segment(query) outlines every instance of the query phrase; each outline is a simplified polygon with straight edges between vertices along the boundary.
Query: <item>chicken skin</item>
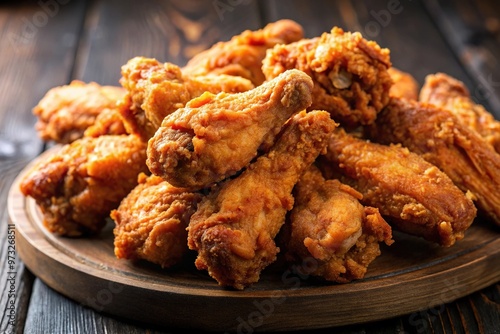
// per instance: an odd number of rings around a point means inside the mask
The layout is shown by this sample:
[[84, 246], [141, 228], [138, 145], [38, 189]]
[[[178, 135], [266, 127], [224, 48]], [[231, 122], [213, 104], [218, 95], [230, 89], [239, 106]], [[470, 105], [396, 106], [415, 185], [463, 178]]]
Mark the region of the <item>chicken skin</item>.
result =
[[160, 177], [153, 175], [148, 176], [141, 173], [138, 180], [138, 184], [122, 201], [119, 207], [111, 212], [111, 217], [116, 223], [114, 230], [114, 251], [117, 258], [134, 260], [141, 259], [157, 264], [164, 268], [172, 266], [180, 262], [188, 251], [187, 240], [187, 226], [190, 218], [196, 209], [197, 204], [202, 198], [201, 194], [187, 191], [181, 188], [174, 187]]
[[404, 98], [412, 100], [417, 100], [419, 97], [419, 85], [416, 79], [412, 75], [408, 73], [393, 67], [390, 67], [388, 70], [390, 76], [393, 82], [393, 84], [390, 89], [389, 94], [391, 97]]
[[96, 116], [94, 123], [85, 130], [83, 136], [86, 137], [96, 137], [104, 135], [124, 135], [128, 134], [128, 133], [125, 127], [123, 119], [118, 109], [107, 109], [102, 110], [100, 114]]
[[292, 117], [269, 152], [261, 156], [237, 177], [219, 184], [204, 198], [191, 218], [188, 228], [188, 248], [198, 251], [198, 256], [194, 264], [201, 270], [205, 270], [222, 286], [242, 289], [258, 281], [262, 270], [275, 260], [279, 250], [275, 243], [274, 238], [284, 223], [286, 214], [293, 206], [292, 190], [302, 174], [325, 148], [330, 134], [337, 125], [325, 111], [312, 111], [308, 113], [302, 111]]
[[125, 94], [125, 90], [121, 87], [109, 86], [102, 86], [94, 82], [86, 83], [76, 80], [67, 85], [51, 88], [33, 109], [33, 114], [37, 116], [38, 120], [35, 127], [40, 137], [46, 141], [52, 140], [58, 143], [66, 144], [82, 137], [86, 129], [94, 123], [96, 118], [103, 110], [112, 109], [116, 109], [118, 102], [122, 99]]
[[136, 136], [105, 135], [96, 138], [90, 137], [85, 137], [65, 145], [61, 149], [34, 166], [24, 178], [19, 186], [24, 196], [32, 196], [42, 211], [44, 219], [43, 224], [52, 232], [59, 235], [73, 237], [98, 233], [105, 224], [105, 219], [109, 216], [110, 212], [118, 206], [120, 202], [137, 184], [137, 177], [140, 172], [148, 172], [145, 162], [146, 158], [146, 144]]
[[267, 50], [278, 44], [286, 44], [297, 41], [303, 38], [303, 28], [297, 23], [291, 20], [279, 20], [267, 25], [262, 29], [255, 31], [246, 30], [239, 35], [234, 36], [230, 41], [216, 43], [211, 48], [196, 55], [182, 69], [184, 74], [196, 76], [210, 74], [224, 74], [242, 77], [248, 79], [256, 86], [260, 85], [266, 80], [261, 68]]
[[328, 152], [324, 157], [327, 163], [322, 163], [325, 173], [332, 172], [338, 174], [341, 181], [353, 187], [363, 195], [362, 203], [379, 209], [381, 213], [394, 228], [406, 233], [422, 237], [429, 241], [436, 242], [443, 246], [451, 246], [458, 240], [462, 239], [466, 230], [470, 227], [476, 215], [476, 209], [472, 200], [459, 189], [446, 174], [420, 156], [403, 147], [394, 145], [390, 146], [383, 145], [356, 138], [339, 129], [332, 135], [328, 148]]
[[387, 70], [391, 65], [388, 49], [382, 49], [375, 42], [365, 40], [360, 33], [344, 32], [341, 28], [334, 27], [330, 33], [325, 33], [316, 38], [306, 39], [286, 45], [277, 45], [268, 51], [262, 66], [266, 79], [270, 80], [286, 70], [294, 68], [301, 70], [308, 74], [314, 80], [313, 101], [308, 110], [319, 109], [329, 111], [333, 119], [345, 127], [353, 128], [360, 125], [373, 123], [377, 114], [389, 101], [389, 91], [393, 82]]
[[[416, 153], [445, 172], [462, 191], [472, 193], [476, 199], [475, 203], [478, 207], [478, 211], [500, 226], [500, 156], [480, 135], [461, 123], [449, 110], [438, 108], [433, 105], [413, 101], [393, 99], [377, 120], [376, 124], [370, 129], [370, 137], [374, 140], [384, 143], [399, 143]], [[459, 208], [458, 202], [449, 204]]]
[[158, 130], [148, 143], [148, 156], [147, 163], [152, 173], [162, 177], [174, 186], [188, 188], [195, 190], [207, 187], [238, 172], [257, 156], [259, 148], [270, 146], [286, 121], [294, 114], [308, 107], [311, 102], [312, 81], [310, 77], [298, 70], [291, 70], [258, 87], [247, 92], [235, 94], [220, 93], [216, 95], [208, 93], [190, 101], [186, 106], [167, 116]]
[[462, 82], [450, 76], [443, 73], [435, 73], [427, 76], [424, 84], [420, 92], [419, 100], [451, 111], [460, 122], [471, 129], [475, 131], [481, 136], [495, 149], [497, 153], [500, 153], [500, 122], [495, 120], [494, 116], [490, 113], [481, 105], [477, 104], [473, 101], [467, 88]]
[[169, 63], [162, 63], [155, 59], [140, 57], [134, 57], [122, 66], [120, 84], [129, 92], [120, 105], [119, 109], [124, 119], [128, 132], [138, 134], [146, 140], [153, 136], [165, 117], [179, 108], [183, 107], [189, 101], [207, 91], [213, 93], [226, 92], [230, 93], [243, 92], [255, 88], [251, 82], [243, 78], [226, 75], [210, 75], [195, 77], [183, 74], [179, 66]]
[[307, 274], [322, 277], [327, 280], [339, 283], [344, 283], [363, 278], [367, 271], [369, 264], [381, 254], [379, 243], [384, 242], [388, 245], [393, 244], [391, 228], [374, 207], [365, 207], [358, 201], [363, 197], [359, 192], [335, 179], [325, 180], [318, 168], [312, 165], [301, 177], [293, 192], [295, 204], [290, 213], [289, 220], [280, 233], [285, 236], [280, 236], [287, 260], [293, 263], [300, 263], [307, 259], [314, 258], [317, 262]]

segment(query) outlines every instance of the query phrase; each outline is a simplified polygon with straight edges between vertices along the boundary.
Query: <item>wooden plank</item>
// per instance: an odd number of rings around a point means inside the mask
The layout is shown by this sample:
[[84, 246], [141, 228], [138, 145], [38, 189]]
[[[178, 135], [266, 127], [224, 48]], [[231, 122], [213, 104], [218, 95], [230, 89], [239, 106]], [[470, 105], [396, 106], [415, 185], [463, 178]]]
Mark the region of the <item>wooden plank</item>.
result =
[[500, 51], [500, 5], [498, 1], [453, 1], [449, 0], [445, 1], [428, 0], [424, 1], [430, 15], [434, 17], [435, 22], [442, 31], [444, 39], [452, 47], [461, 63], [473, 79], [474, 83], [468, 87], [475, 101], [486, 106], [490, 112], [500, 119], [500, 63], [499, 59]]
[[4, 3], [0, 4], [0, 48], [3, 52], [0, 61], [0, 136], [0, 240], [4, 241], [0, 251], [0, 278], [3, 288], [0, 298], [1, 317], [0, 322], [0, 333], [22, 333], [34, 278], [18, 258], [15, 240], [8, 237], [16, 234], [15, 228], [8, 223], [7, 202], [8, 191], [15, 177], [31, 158], [39, 154], [44, 144], [38, 139], [34, 128], [35, 118], [30, 110], [51, 87], [67, 83], [71, 70], [85, 2], [71, 2], [63, 5], [58, 3], [50, 5], [24, 1]]
[[[67, 83], [72, 66], [79, 31], [83, 14], [84, 2], [73, 2], [63, 5], [56, 4], [52, 7], [47, 7], [31, 2], [9, 8], [0, 9], [0, 47], [2, 54], [0, 61], [0, 99], [2, 106], [0, 113], [0, 156], [7, 157], [17, 154], [33, 156], [39, 153], [41, 144], [36, 135], [33, 127], [35, 119], [31, 112], [33, 107], [48, 90], [54, 86]], [[15, 152], [10, 154], [13, 147]]]
[[120, 67], [133, 57], [137, 56], [152, 57], [164, 62], [168, 61], [181, 66], [196, 53], [209, 47], [217, 41], [226, 40], [246, 29], [256, 29], [261, 27], [256, 2], [219, 0], [214, 1], [184, 0], [162, 1], [158, 0], [145, 2], [112, 0], [114, 1], [95, 1], [91, 7], [85, 26], [85, 31], [81, 51], [78, 55], [75, 77], [87, 81], [94, 81], [104, 84], [117, 85], [120, 77]]
[[31, 306], [27, 315], [26, 326], [24, 330], [25, 333], [93, 333], [97, 334], [114, 333], [145, 334], [147, 333], [156, 334], [161, 332], [159, 332], [122, 321], [117, 320], [95, 312], [92, 310], [76, 303], [52, 290], [40, 280], [36, 280], [33, 289], [33, 296], [31, 302]]

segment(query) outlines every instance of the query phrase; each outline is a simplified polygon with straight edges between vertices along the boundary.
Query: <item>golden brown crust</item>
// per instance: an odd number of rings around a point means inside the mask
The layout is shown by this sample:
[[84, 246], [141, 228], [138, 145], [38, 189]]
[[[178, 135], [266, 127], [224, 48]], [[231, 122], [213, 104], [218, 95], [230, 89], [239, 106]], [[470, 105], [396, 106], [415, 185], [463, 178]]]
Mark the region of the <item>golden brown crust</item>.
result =
[[180, 262], [188, 251], [186, 230], [190, 218], [196, 209], [197, 204], [202, 198], [202, 194], [190, 192], [185, 189], [174, 187], [161, 178], [154, 175], [147, 176], [140, 173], [137, 186], [121, 201], [120, 206], [111, 212], [111, 217], [116, 223], [114, 230], [114, 251], [117, 258], [130, 259], [134, 260], [141, 259], [158, 264], [162, 267], [170, 267]]
[[94, 123], [97, 116], [106, 109], [116, 109], [118, 103], [125, 94], [125, 90], [121, 87], [107, 86], [102, 86], [94, 82], [86, 83], [78, 80], [74, 80], [68, 85], [51, 88], [33, 109], [33, 113], [39, 118], [35, 126], [39, 135], [43, 140], [66, 144], [82, 137], [85, 130]]
[[311, 166], [303, 175], [294, 189], [295, 204], [289, 215], [290, 219], [284, 227], [283, 235], [281, 239], [288, 261], [295, 262], [301, 262], [312, 258], [316, 261], [307, 274], [322, 277], [329, 281], [344, 283], [363, 278], [370, 263], [380, 255], [379, 241], [392, 244], [392, 230], [382, 217], [377, 209], [361, 205], [359, 201], [362, 197], [359, 192], [337, 180], [325, 180], [317, 167]]
[[196, 77], [184, 75], [179, 66], [169, 63], [162, 63], [155, 59], [142, 57], [134, 57], [122, 66], [120, 83], [127, 90], [127, 94], [119, 109], [129, 132], [138, 134], [146, 140], [153, 136], [165, 117], [182, 107], [189, 101], [207, 91], [214, 93], [224, 92], [233, 93], [246, 91], [255, 87], [251, 82], [243, 78], [226, 75], [208, 75]]
[[344, 126], [353, 127], [362, 124], [369, 124], [374, 121], [378, 112], [389, 102], [389, 89], [393, 83], [387, 70], [391, 65], [388, 49], [382, 49], [375, 42], [366, 40], [358, 33], [346, 32], [335, 26], [330, 33], [325, 33], [316, 38], [306, 39], [286, 45], [277, 45], [268, 51], [262, 67], [268, 81], [288, 69], [296, 68], [303, 71], [311, 77], [314, 83], [313, 94], [313, 101], [308, 110], [318, 109], [329, 111], [333, 119]]
[[312, 82], [306, 74], [297, 70], [292, 70], [250, 91], [237, 94], [222, 93], [215, 95], [208, 93], [190, 101], [185, 107], [166, 117], [162, 125], [148, 143], [148, 165], [152, 173], [163, 177], [174, 186], [196, 189], [204, 188], [235, 174], [248, 164], [258, 154], [259, 146], [272, 144], [275, 137], [289, 117], [310, 105]]
[[[384, 143], [399, 143], [414, 152], [419, 154], [426, 160], [435, 165], [448, 175], [451, 180], [461, 189], [465, 192], [469, 192], [477, 199], [476, 204], [480, 212], [488, 217], [495, 223], [500, 224], [500, 173], [500, 155], [477, 133], [461, 123], [450, 111], [429, 104], [413, 101], [393, 99], [386, 109], [380, 114], [375, 126], [371, 130], [371, 139]], [[451, 207], [458, 207], [457, 203], [450, 203]]]
[[388, 72], [393, 82], [393, 84], [390, 89], [389, 94], [391, 97], [404, 98], [412, 100], [417, 100], [419, 96], [419, 91], [420, 87], [416, 79], [409, 73], [403, 71], [393, 67], [388, 68]]
[[44, 224], [50, 231], [60, 235], [69, 236], [78, 236], [97, 233], [102, 229], [111, 210], [116, 208], [122, 200], [137, 183], [137, 175], [141, 172], [148, 172], [145, 162], [146, 156], [146, 144], [136, 136], [113, 136], [109, 135], [95, 138], [85, 137], [65, 145], [58, 151], [40, 162], [25, 176], [20, 185], [20, 189], [24, 195], [33, 197], [41, 209], [44, 215]]
[[332, 136], [329, 146], [329, 150], [325, 157], [328, 162], [322, 166], [339, 173], [342, 181], [350, 185], [363, 194], [362, 202], [366, 205], [378, 208], [383, 216], [391, 223], [393, 227], [410, 234], [416, 235], [445, 246], [450, 246], [464, 237], [464, 233], [473, 222], [476, 215], [476, 209], [472, 201], [458, 188], [454, 184], [448, 176], [432, 164], [426, 161], [420, 156], [400, 146], [393, 145], [387, 146], [356, 138], [340, 130]]
[[280, 20], [269, 24], [262, 29], [254, 31], [247, 30], [238, 35], [234, 36], [230, 41], [217, 43], [207, 50], [200, 53], [192, 58], [182, 69], [185, 74], [192, 76], [196, 76], [210, 74], [224, 74], [243, 77], [249, 80], [257, 86], [263, 83], [265, 79], [261, 66], [267, 50], [277, 44], [286, 44], [300, 40], [303, 36], [303, 29], [299, 24], [291, 20]]
[[454, 114], [457, 120], [477, 133], [500, 154], [500, 122], [495, 119], [493, 115], [486, 110], [483, 106], [474, 102], [471, 97], [468, 89], [462, 82], [444, 73], [435, 73], [427, 76], [424, 84], [420, 92], [419, 100], [448, 110]]
[[211, 276], [218, 281], [220, 285], [242, 289], [258, 281], [261, 271], [276, 259], [278, 251], [274, 239], [285, 220], [286, 212], [292, 208], [293, 203], [292, 190], [300, 176], [324, 149], [329, 135], [336, 125], [330, 118], [328, 113], [323, 111], [314, 111], [309, 113], [301, 112], [291, 118], [276, 143], [266, 155], [261, 156], [240, 175], [217, 186], [200, 204], [197, 211], [193, 214], [188, 229], [188, 246], [199, 253], [195, 263], [199, 270], [206, 269]]

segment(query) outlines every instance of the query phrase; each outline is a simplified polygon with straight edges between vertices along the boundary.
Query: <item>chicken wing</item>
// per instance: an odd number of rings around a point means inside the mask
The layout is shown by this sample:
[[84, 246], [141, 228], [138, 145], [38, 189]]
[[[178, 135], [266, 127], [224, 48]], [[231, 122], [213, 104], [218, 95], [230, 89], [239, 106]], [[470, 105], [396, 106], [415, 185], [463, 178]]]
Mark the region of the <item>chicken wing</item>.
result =
[[268, 51], [262, 67], [267, 79], [270, 80], [286, 70], [294, 68], [301, 70], [311, 76], [314, 82], [313, 95], [313, 101], [308, 110], [320, 109], [329, 111], [333, 119], [345, 127], [353, 128], [361, 124], [369, 124], [373, 122], [377, 114], [389, 101], [389, 91], [393, 82], [387, 70], [391, 65], [388, 49], [382, 49], [375, 42], [365, 40], [360, 33], [344, 32], [341, 28], [334, 27], [330, 33], [325, 33], [316, 38], [306, 39], [286, 45], [277, 45]]
[[247, 92], [236, 94], [221, 93], [217, 95], [206, 93], [199, 97], [190, 101], [185, 107], [166, 117], [161, 126], [148, 143], [148, 165], [152, 173], [163, 177], [174, 186], [195, 189], [201, 189], [236, 173], [249, 163], [258, 153], [258, 149], [263, 145], [270, 145], [276, 135], [290, 116], [308, 107], [311, 102], [312, 81], [310, 77], [298, 70], [290, 70], [271, 81]]
[[279, 20], [265, 26], [264, 28], [256, 31], [247, 30], [240, 34], [235, 36], [229, 41], [217, 43], [209, 49], [200, 53], [192, 58], [182, 69], [184, 74], [196, 76], [210, 74], [225, 74], [242, 77], [248, 79], [256, 86], [260, 85], [264, 82], [265, 78], [261, 68], [263, 60], [266, 54], [266, 50], [277, 44], [286, 44], [300, 40], [303, 36], [303, 29], [299, 24], [291, 20]]
[[22, 180], [20, 187], [22, 194], [33, 197], [43, 213], [45, 226], [53, 233], [72, 237], [96, 233], [101, 230], [112, 209], [117, 208], [121, 200], [137, 185], [137, 177], [140, 172], [148, 172], [145, 162], [146, 158], [146, 144], [136, 136], [105, 135], [96, 138], [90, 137], [84, 137], [64, 146], [58, 151], [35, 165]]
[[181, 188], [174, 187], [160, 177], [153, 175], [148, 176], [141, 173], [138, 180], [138, 184], [121, 202], [120, 206], [111, 212], [111, 217], [116, 223], [114, 230], [114, 250], [116, 257], [133, 260], [142, 259], [158, 264], [163, 267], [170, 267], [180, 262], [188, 251], [186, 230], [189, 220], [202, 196], [200, 193], [193, 193]]
[[110, 109], [116, 109], [118, 102], [122, 99], [125, 94], [125, 90], [121, 87], [109, 86], [102, 86], [94, 82], [86, 83], [76, 80], [67, 85], [51, 88], [33, 109], [33, 114], [38, 117], [35, 127], [39, 135], [43, 140], [66, 144], [82, 137], [85, 130], [94, 123], [96, 118], [103, 110]]
[[466, 230], [470, 227], [476, 215], [476, 209], [472, 200], [459, 189], [446, 174], [420, 156], [400, 146], [387, 146], [356, 138], [340, 130], [332, 135], [325, 158], [328, 162], [323, 167], [339, 174], [341, 181], [352, 186], [363, 195], [362, 203], [379, 209], [381, 213], [395, 229], [414, 235], [420, 236], [428, 240], [444, 246], [451, 246], [458, 240], [462, 239]]
[[[477, 199], [478, 213], [484, 214], [500, 226], [500, 155], [494, 151], [488, 143], [474, 131], [460, 122], [450, 111], [427, 104], [414, 101], [393, 99], [379, 116], [376, 123], [370, 130], [370, 136], [373, 140], [383, 143], [399, 143], [415, 153], [419, 154], [426, 160], [435, 165], [445, 172], [454, 183], [465, 192], [470, 191]], [[457, 203], [450, 203], [450, 208], [453, 204], [458, 209]]]
[[292, 190], [301, 175], [325, 148], [330, 134], [336, 124], [325, 111], [313, 111], [306, 114], [304, 111], [292, 117], [277, 140], [275, 144], [267, 154], [261, 156], [236, 178], [225, 181], [204, 198], [191, 218], [188, 228], [188, 246], [199, 253], [195, 263], [198, 269], [207, 271], [220, 285], [242, 289], [258, 281], [261, 271], [276, 259], [278, 251], [274, 239], [285, 220], [285, 215], [293, 206]]
[[393, 84], [390, 89], [389, 94], [391, 97], [406, 98], [412, 100], [417, 100], [419, 96], [419, 85], [416, 79], [412, 75], [408, 73], [393, 67], [390, 67], [388, 70], [390, 76], [393, 82]]
[[477, 104], [473, 101], [467, 88], [462, 82], [442, 72], [426, 76], [425, 82], [420, 92], [420, 101], [430, 103], [438, 107], [444, 108], [452, 112], [459, 121], [466, 126], [475, 131], [481, 136], [495, 149], [497, 153], [500, 153], [500, 122], [495, 120], [494, 116], [490, 113], [481, 105]]
[[153, 136], [165, 117], [179, 108], [183, 107], [190, 100], [207, 91], [213, 93], [226, 92], [230, 93], [243, 92], [255, 88], [251, 82], [243, 78], [226, 75], [211, 75], [194, 77], [189, 75], [184, 75], [179, 67], [170, 63], [161, 63], [156, 59], [140, 57], [134, 57], [122, 66], [120, 83], [126, 89], [128, 93], [119, 109], [125, 121], [125, 125], [130, 133], [136, 133], [142, 136], [146, 140]]
[[363, 197], [359, 192], [335, 179], [325, 180], [318, 168], [312, 165], [303, 175], [295, 187], [293, 193], [295, 204], [289, 215], [289, 221], [284, 226], [280, 236], [281, 244], [285, 251], [287, 260], [293, 263], [300, 263], [311, 258], [316, 261], [307, 274], [322, 277], [327, 280], [341, 283], [345, 283], [364, 277], [371, 262], [381, 254], [379, 243], [384, 242], [388, 245], [393, 244], [391, 228], [374, 207], [365, 207], [358, 201]]

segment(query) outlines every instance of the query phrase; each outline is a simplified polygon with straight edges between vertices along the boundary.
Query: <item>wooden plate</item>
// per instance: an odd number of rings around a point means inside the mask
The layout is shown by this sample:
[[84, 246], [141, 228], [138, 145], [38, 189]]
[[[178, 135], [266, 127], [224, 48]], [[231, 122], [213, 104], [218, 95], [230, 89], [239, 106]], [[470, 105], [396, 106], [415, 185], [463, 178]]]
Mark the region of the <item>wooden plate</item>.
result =
[[[347, 284], [335, 284], [322, 282], [302, 274], [285, 269], [277, 263], [266, 268], [257, 284], [243, 291], [233, 291], [221, 288], [205, 272], [197, 271], [191, 260], [175, 269], [167, 270], [145, 263], [135, 263], [114, 258], [112, 226], [111, 221], [98, 237], [75, 239], [54, 236], [42, 226], [42, 216], [35, 202], [30, 198], [25, 198], [19, 190], [19, 182], [32, 164], [20, 173], [10, 190], [8, 201], [9, 216], [16, 226], [16, 242], [19, 256], [29, 269], [50, 287], [82, 304], [104, 313], [154, 325], [211, 330], [235, 330], [239, 332], [310, 329], [366, 322], [398, 316], [442, 305], [490, 285], [500, 280], [500, 234], [497, 228], [477, 220], [466, 234], [465, 238], [450, 248], [443, 248], [410, 236], [394, 233], [395, 242], [391, 247], [382, 247], [382, 255], [371, 264], [365, 279]], [[297, 269], [306, 269], [315, 265], [313, 261], [306, 261]], [[50, 154], [50, 150], [41, 155], [40, 159]]]

